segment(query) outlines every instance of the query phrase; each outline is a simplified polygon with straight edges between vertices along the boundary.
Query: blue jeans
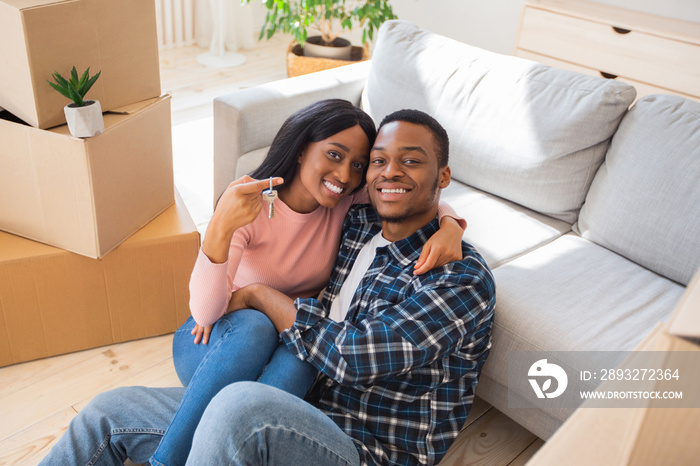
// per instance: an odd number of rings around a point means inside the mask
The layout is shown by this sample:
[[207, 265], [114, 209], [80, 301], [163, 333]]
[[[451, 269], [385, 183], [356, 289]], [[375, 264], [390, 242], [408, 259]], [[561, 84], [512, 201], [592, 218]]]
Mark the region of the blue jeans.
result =
[[[207, 408], [196, 430], [187, 465], [294, 465], [298, 464], [359, 466], [359, 455], [352, 439], [321, 411], [299, 398], [275, 388], [254, 382], [239, 382], [226, 387], [217, 394]], [[127, 458], [136, 463], [146, 463], [158, 445], [185, 392], [184, 388], [123, 387], [98, 395], [75, 418], [64, 435], [41, 464], [45, 466], [84, 465], [122, 465]]]
[[[224, 464], [253, 466], [262, 465], [309, 465], [321, 466], [332, 465], [355, 466], [360, 464], [359, 453], [351, 437], [346, 434], [328, 417], [321, 411], [299, 398], [271, 387], [253, 382], [240, 382], [226, 387], [212, 400], [194, 437], [192, 448], [187, 464]], [[227, 429], [221, 426], [232, 426]]]
[[151, 459], [152, 465], [184, 465], [187, 459], [195, 430], [208, 404], [221, 389], [234, 382], [255, 380], [279, 388], [299, 397], [304, 396], [317, 372], [313, 366], [295, 357], [279, 340], [278, 334], [272, 322], [263, 314], [254, 310], [241, 310], [223, 316], [214, 326], [207, 345], [193, 343], [192, 329], [196, 322], [191, 318], [176, 332], [173, 341], [173, 354], [176, 371], [186, 390], [179, 407], [158, 448]]

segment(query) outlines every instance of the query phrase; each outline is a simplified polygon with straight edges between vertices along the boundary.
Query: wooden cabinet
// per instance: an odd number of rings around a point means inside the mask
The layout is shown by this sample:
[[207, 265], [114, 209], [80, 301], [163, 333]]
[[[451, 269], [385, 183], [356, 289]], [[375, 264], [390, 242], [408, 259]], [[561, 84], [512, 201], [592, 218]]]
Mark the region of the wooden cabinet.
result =
[[654, 93], [669, 93], [700, 100], [700, 24], [677, 20], [581, 0], [530, 0], [525, 3], [521, 17], [515, 55], [549, 65], [613, 79], [619, 79], [635, 86], [639, 97]]

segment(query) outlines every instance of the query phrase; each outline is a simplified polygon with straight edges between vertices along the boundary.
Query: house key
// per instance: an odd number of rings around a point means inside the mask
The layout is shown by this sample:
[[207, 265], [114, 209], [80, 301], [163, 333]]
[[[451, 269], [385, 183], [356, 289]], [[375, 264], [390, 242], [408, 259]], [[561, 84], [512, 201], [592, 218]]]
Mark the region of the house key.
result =
[[273, 189], [272, 180], [272, 176], [270, 179], [270, 189], [265, 189], [262, 193], [262, 199], [267, 202], [268, 202], [269, 206], [268, 214], [268, 218], [274, 218], [274, 201], [278, 196], [277, 191]]

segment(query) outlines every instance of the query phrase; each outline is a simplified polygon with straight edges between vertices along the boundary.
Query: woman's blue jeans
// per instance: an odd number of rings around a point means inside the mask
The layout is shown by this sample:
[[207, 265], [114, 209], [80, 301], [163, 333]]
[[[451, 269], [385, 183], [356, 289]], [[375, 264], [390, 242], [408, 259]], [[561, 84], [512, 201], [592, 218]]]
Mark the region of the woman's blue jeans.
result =
[[279, 335], [271, 321], [261, 312], [254, 310], [240, 310], [223, 316], [214, 326], [207, 345], [193, 343], [194, 336], [190, 334], [196, 322], [191, 318], [176, 331], [173, 341], [173, 355], [176, 372], [186, 390], [183, 399], [158, 448], [150, 461], [154, 465], [178, 465], [185, 464], [191, 448], [193, 436], [203, 414], [212, 399], [226, 386], [239, 381], [257, 381], [275, 387], [302, 398], [311, 384], [317, 372], [310, 364], [295, 357], [279, 340]]

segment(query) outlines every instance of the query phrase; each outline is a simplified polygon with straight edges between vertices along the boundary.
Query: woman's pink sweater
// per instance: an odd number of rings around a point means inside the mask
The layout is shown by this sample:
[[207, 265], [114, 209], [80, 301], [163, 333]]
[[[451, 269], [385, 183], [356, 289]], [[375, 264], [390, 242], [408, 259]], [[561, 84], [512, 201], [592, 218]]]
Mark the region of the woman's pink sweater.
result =
[[[370, 203], [365, 189], [344, 199], [334, 209], [320, 207], [308, 214], [296, 213], [279, 199], [275, 201], [275, 217], [269, 219], [265, 200], [261, 214], [251, 223], [234, 232], [230, 247], [228, 260], [221, 264], [214, 263], [200, 250], [190, 279], [190, 310], [195, 321], [202, 326], [212, 325], [225, 313], [233, 292], [247, 285], [255, 283], [265, 284], [293, 298], [315, 297], [327, 285], [338, 251], [345, 217], [351, 205]], [[457, 219], [465, 229], [467, 224], [446, 204], [440, 204], [439, 211], [440, 218], [447, 215]]]

